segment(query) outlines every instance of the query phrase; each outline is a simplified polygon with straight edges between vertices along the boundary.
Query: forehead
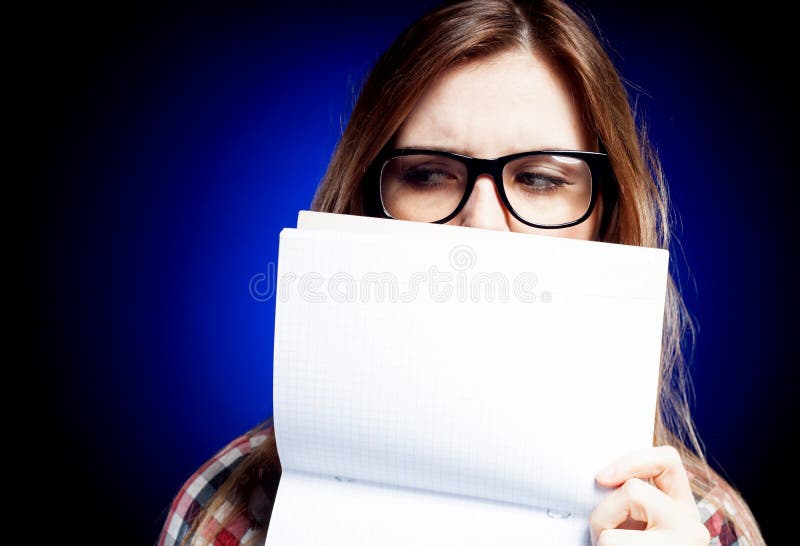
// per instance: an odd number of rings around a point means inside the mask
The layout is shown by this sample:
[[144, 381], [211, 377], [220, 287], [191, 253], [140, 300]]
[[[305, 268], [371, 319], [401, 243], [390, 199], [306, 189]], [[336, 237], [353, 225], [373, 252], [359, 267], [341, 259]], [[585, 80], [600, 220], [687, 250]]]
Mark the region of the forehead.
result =
[[425, 91], [396, 134], [395, 147], [428, 147], [443, 148], [478, 157], [496, 157], [514, 152], [541, 149], [594, 149], [589, 133], [582, 123], [576, 97], [567, 80], [549, 60], [528, 50], [514, 49], [463, 64], [448, 70]]

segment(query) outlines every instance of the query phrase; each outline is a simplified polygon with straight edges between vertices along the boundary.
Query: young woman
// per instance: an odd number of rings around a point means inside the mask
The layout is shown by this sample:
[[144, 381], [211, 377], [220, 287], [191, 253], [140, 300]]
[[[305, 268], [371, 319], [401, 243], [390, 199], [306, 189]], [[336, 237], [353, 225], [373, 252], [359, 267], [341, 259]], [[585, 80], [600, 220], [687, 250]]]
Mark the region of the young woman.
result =
[[[561, 1], [466, 0], [444, 3], [411, 25], [379, 59], [364, 86], [312, 204], [314, 210], [535, 233], [668, 249], [670, 241], [666, 190], [657, 159], [635, 121], [628, 98], [617, 71], [584, 17]], [[617, 487], [592, 513], [589, 532], [597, 544], [763, 545], [757, 523], [740, 495], [706, 463], [689, 414], [681, 342], [689, 326], [677, 287], [670, 281], [667, 294], [658, 407], [653, 447], [625, 456], [597, 472], [598, 483]], [[256, 544], [264, 542], [281, 470], [269, 419], [224, 448], [186, 482], [166, 519], [159, 544]], [[493, 163], [471, 159], [499, 159]]]

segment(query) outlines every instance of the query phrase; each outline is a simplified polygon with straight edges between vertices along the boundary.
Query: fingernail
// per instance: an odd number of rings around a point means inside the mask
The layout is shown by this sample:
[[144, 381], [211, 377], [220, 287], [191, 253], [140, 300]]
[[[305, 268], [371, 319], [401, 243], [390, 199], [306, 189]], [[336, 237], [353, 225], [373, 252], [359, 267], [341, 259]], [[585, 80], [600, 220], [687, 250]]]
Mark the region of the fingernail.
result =
[[596, 475], [596, 480], [606, 482], [614, 480], [615, 469], [613, 465], [609, 465], [600, 470]]

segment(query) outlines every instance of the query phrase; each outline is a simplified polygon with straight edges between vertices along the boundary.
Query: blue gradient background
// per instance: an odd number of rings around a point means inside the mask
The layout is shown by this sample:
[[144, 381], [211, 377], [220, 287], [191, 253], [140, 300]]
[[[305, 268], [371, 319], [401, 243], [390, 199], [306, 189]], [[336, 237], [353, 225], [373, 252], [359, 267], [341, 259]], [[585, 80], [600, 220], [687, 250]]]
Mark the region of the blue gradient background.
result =
[[[154, 542], [169, 503], [185, 478], [226, 442], [271, 413], [271, 368], [274, 301], [258, 302], [249, 296], [248, 280], [276, 260], [279, 229], [293, 225], [298, 210], [308, 207], [365, 71], [396, 34], [431, 2], [268, 5], [264, 2], [46, 6], [22, 17], [31, 27], [23, 44], [24, 142], [31, 142], [34, 156], [25, 170], [33, 180], [31, 249], [33, 342], [32, 405], [38, 415], [34, 441], [41, 447], [30, 461], [47, 470], [43, 483], [60, 501], [41, 501], [37, 484], [29, 492], [34, 511], [95, 543], [146, 544]], [[718, 13], [702, 5], [677, 13], [670, 3], [593, 2], [589, 4], [639, 105], [662, 157], [680, 224], [673, 264], [700, 330], [692, 369], [697, 423], [713, 464], [745, 493], [769, 540], [777, 537], [778, 515], [768, 492], [778, 478], [779, 437], [790, 424], [796, 357], [790, 356], [790, 334], [796, 330], [796, 269], [788, 259], [797, 252], [792, 220], [797, 201], [796, 104], [790, 100], [788, 36], [768, 29], [782, 21], [751, 14]]]

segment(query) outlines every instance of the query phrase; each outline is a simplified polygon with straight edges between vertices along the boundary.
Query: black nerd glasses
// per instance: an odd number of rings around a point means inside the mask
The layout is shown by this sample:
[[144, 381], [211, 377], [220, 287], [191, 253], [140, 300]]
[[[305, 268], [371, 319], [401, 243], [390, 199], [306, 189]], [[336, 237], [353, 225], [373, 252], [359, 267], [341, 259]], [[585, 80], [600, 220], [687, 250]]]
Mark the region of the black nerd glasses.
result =
[[536, 151], [517, 153], [493, 159], [480, 159], [445, 151], [410, 148], [388, 150], [380, 154], [372, 165], [378, 174], [380, 207], [389, 218], [435, 223], [444, 223], [455, 217], [468, 201], [478, 176], [485, 173], [491, 176], [504, 205], [517, 220], [531, 227], [550, 229], [570, 227], [586, 220], [592, 213], [601, 183], [614, 181], [613, 174], [607, 153], [582, 151]]

